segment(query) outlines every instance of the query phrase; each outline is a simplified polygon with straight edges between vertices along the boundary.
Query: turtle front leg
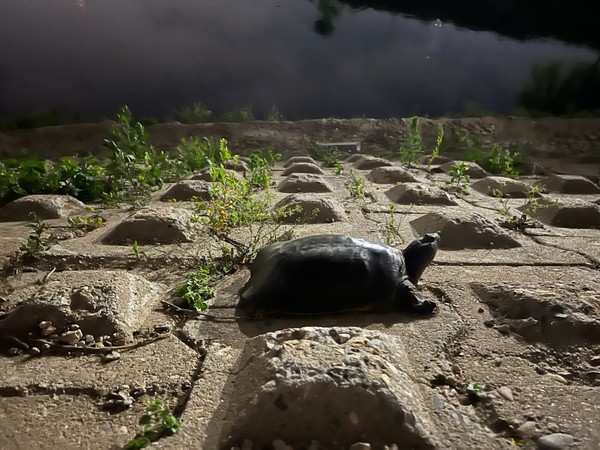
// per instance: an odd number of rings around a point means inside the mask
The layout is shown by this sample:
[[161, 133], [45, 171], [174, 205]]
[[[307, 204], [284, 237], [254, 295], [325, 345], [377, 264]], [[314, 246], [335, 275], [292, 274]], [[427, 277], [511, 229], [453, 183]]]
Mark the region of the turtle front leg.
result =
[[411, 283], [408, 279], [404, 279], [400, 285], [397, 294], [397, 300], [401, 309], [421, 314], [432, 314], [437, 307], [437, 304], [427, 296], [419, 292], [415, 285]]

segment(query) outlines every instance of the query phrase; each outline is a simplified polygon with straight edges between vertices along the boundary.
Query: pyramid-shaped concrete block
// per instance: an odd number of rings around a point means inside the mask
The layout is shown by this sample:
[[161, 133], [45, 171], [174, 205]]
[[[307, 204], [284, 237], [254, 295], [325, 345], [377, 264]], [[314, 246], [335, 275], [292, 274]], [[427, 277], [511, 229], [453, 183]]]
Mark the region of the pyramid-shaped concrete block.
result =
[[[209, 169], [205, 169], [189, 178], [192, 180], [199, 180], [208, 182], [212, 182], [214, 181], [211, 176]], [[240, 181], [244, 179], [240, 173], [230, 169], [225, 169], [226, 173], [234, 177], [235, 179]]]
[[600, 194], [600, 187], [584, 176], [572, 175], [562, 175], [552, 174], [542, 180], [541, 183], [549, 192], [563, 193], [568, 194]]
[[31, 221], [33, 216], [42, 220], [64, 218], [88, 212], [84, 203], [68, 195], [29, 195], [13, 201], [0, 208], [0, 221]]
[[23, 299], [21, 304], [4, 317], [0, 336], [26, 337], [30, 333], [41, 333], [40, 322], [46, 322], [46, 326], [54, 328], [53, 332], [60, 334], [71, 324], [78, 324], [80, 337], [88, 334], [97, 337], [117, 333], [129, 339], [140, 326], [158, 300], [161, 290], [160, 286], [140, 276], [120, 270], [115, 271], [83, 270], [58, 272], [32, 297]]
[[[531, 186], [526, 182], [505, 177], [495, 176], [489, 176], [471, 184], [470, 187], [477, 191], [490, 196], [496, 196], [499, 194], [504, 197], [517, 198], [523, 198], [527, 197], [527, 193], [531, 190]], [[541, 195], [537, 194], [535, 196], [539, 197]]]
[[285, 163], [283, 167], [287, 168], [295, 164], [302, 163], [317, 164], [317, 163], [312, 157], [308, 156], [304, 156], [300, 155], [302, 156], [293, 156], [288, 159]]
[[283, 175], [285, 176], [289, 175], [293, 173], [303, 173], [320, 174], [324, 174], [321, 168], [317, 165], [313, 163], [302, 162], [300, 163], [295, 163], [284, 170]]
[[114, 228], [101, 241], [106, 244], [129, 245], [135, 240], [141, 245], [146, 244], [172, 244], [193, 241], [195, 234], [190, 221], [192, 212], [182, 208], [170, 207], [145, 208], [135, 212], [125, 219]]
[[283, 215], [279, 220], [283, 223], [300, 223], [305, 224], [328, 223], [345, 221], [347, 218], [343, 208], [340, 204], [333, 200], [327, 198], [304, 194], [292, 194], [279, 201], [274, 207], [274, 211], [283, 210], [291, 211]]
[[279, 192], [290, 193], [314, 193], [333, 192], [332, 188], [318, 175], [314, 174], [291, 174], [276, 187]]
[[372, 156], [365, 156], [357, 160], [353, 163], [353, 167], [359, 170], [370, 170], [379, 167], [387, 166], [391, 166], [392, 164], [391, 162], [383, 158], [376, 157]]
[[573, 201], [566, 204], [565, 203], [553, 202], [547, 199], [542, 199], [537, 202], [539, 206], [532, 208], [526, 204], [518, 208], [520, 210], [542, 222], [548, 225], [565, 228], [592, 229], [600, 229], [600, 205], [581, 201]]
[[367, 179], [378, 184], [391, 184], [411, 182], [417, 182], [416, 178], [407, 170], [401, 167], [395, 166], [382, 166], [374, 169], [367, 175]]
[[192, 201], [196, 199], [198, 200], [207, 201], [211, 199], [209, 188], [210, 190], [210, 182], [199, 180], [182, 180], [173, 185], [161, 198], [161, 201], [169, 201], [173, 200], [180, 201]]
[[385, 192], [386, 196], [394, 203], [403, 204], [428, 205], [456, 205], [457, 203], [450, 197], [448, 193], [434, 186], [420, 183], [405, 183], [397, 185]]
[[418, 235], [434, 232], [440, 232], [440, 249], [447, 250], [482, 249], [507, 249], [521, 247], [520, 243], [507, 234], [502, 228], [477, 213], [462, 215], [438, 212], [424, 215], [410, 222], [411, 226]]

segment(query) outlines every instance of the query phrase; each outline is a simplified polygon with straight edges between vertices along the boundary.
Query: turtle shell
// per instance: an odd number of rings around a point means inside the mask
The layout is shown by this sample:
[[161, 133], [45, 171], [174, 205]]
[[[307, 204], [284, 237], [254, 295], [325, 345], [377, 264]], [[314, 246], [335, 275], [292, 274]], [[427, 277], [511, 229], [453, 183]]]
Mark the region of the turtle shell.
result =
[[266, 245], [259, 253], [250, 268], [251, 274], [250, 280], [241, 290], [242, 306], [252, 304], [266, 313], [275, 312], [290, 314], [319, 314], [353, 310], [366, 310], [387, 305], [392, 310], [398, 286], [406, 276], [405, 263], [402, 251], [385, 245], [345, 235], [320, 235]]

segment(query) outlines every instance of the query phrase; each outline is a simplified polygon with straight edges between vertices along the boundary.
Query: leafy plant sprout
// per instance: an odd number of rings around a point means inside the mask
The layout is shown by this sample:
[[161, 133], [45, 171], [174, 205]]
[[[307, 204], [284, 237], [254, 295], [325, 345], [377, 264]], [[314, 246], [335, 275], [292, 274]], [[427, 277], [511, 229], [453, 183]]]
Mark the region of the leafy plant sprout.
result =
[[143, 430], [137, 433], [134, 438], [129, 441], [124, 448], [127, 450], [138, 450], [146, 447], [152, 443], [157, 441], [164, 437], [170, 436], [178, 432], [181, 427], [180, 421], [174, 417], [168, 407], [160, 400], [148, 401], [148, 407], [146, 411], [139, 420], [139, 425], [143, 426]]
[[350, 181], [348, 185], [349, 194], [353, 198], [364, 200], [366, 194], [365, 183], [361, 177], [357, 176], [355, 172], [351, 170], [350, 175]]
[[441, 123], [440, 125], [439, 123], [436, 138], [436, 143], [434, 149], [433, 149], [431, 154], [427, 160], [428, 171], [429, 170], [430, 170], [432, 164], [436, 157], [439, 156], [440, 149], [443, 142], [444, 134], [444, 129]]
[[419, 126], [419, 118], [415, 116], [410, 119], [409, 124], [409, 130], [403, 142], [398, 149], [400, 161], [410, 167], [418, 163], [423, 153], [423, 149], [421, 136]]
[[466, 163], [462, 162], [460, 163], [456, 163], [452, 165], [448, 173], [451, 178], [445, 182], [448, 185], [453, 185], [463, 190], [467, 189], [470, 180], [470, 176], [466, 173], [469, 167]]
[[30, 216], [32, 221], [28, 226], [33, 230], [33, 231], [21, 245], [19, 249], [23, 254], [24, 256], [31, 257], [35, 256], [44, 251], [49, 250], [56, 241], [56, 237], [52, 234], [47, 236], [43, 236], [46, 231], [50, 228], [49, 224], [40, 220], [34, 213]]

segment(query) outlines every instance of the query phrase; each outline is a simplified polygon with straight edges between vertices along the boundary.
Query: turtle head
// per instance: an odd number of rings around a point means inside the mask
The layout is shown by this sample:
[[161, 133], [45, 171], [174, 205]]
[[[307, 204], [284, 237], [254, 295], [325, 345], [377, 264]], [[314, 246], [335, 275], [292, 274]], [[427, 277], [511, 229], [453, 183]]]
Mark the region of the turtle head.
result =
[[406, 273], [411, 283], [416, 285], [424, 271], [434, 258], [438, 249], [438, 245], [440, 238], [439, 232], [429, 233], [412, 242], [402, 251], [405, 261]]

